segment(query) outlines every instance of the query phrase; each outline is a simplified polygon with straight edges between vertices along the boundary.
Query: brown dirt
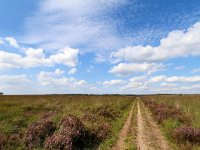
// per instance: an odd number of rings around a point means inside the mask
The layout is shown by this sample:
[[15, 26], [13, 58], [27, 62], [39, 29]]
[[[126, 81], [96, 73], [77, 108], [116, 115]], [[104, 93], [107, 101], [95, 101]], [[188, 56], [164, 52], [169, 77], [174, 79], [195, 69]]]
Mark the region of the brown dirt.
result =
[[131, 121], [133, 113], [134, 103], [133, 105], [130, 112], [129, 111], [129, 115], [124, 125], [119, 134], [118, 139], [116, 144], [113, 148], [113, 150], [121, 150], [125, 149], [125, 140], [127, 136], [131, 125]]
[[138, 149], [141, 150], [171, 150], [171, 149], [168, 144], [161, 132], [158, 126], [155, 122], [151, 116], [151, 115], [149, 112], [140, 101], [140, 99], [139, 97], [137, 102], [138, 110], [138, 137], [137, 135]]
[[138, 145], [138, 149], [141, 150], [147, 150], [147, 146], [148, 147], [146, 142], [145, 139], [144, 126], [144, 122], [141, 111], [140, 112], [140, 108], [139, 99], [137, 102], [138, 114], [137, 119], [138, 133], [137, 139]]

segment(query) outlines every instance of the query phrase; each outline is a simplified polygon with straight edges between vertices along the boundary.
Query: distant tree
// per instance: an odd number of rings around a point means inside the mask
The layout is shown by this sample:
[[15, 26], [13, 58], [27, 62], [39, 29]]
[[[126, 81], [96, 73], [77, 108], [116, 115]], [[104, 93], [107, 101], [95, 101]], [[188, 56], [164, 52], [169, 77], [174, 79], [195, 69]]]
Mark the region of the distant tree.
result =
[[3, 95], [5, 93], [1, 92], [0, 91], [0, 95]]

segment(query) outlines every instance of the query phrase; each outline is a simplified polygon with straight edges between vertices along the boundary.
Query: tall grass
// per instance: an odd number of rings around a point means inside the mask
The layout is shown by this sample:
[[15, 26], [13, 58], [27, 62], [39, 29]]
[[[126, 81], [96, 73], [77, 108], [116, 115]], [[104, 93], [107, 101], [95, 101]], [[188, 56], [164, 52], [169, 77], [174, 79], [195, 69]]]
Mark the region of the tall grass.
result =
[[[57, 124], [61, 118], [67, 115], [72, 114], [77, 116], [81, 118], [90, 110], [96, 110], [102, 106], [108, 106], [121, 114], [117, 119], [112, 119], [108, 118], [100, 117], [94, 122], [89, 122], [82, 120], [86, 127], [94, 128], [104, 121], [112, 123], [112, 129], [111, 134], [105, 141], [105, 145], [103, 142], [100, 147], [106, 147], [106, 146], [110, 147], [114, 144], [117, 134], [121, 128], [123, 122], [129, 111], [132, 104], [134, 98], [130, 96], [103, 96], [71, 95], [45, 95], [43, 96], [0, 96], [0, 141], [2, 137], [8, 138], [7, 149], [24, 149], [23, 136], [28, 126], [35, 121], [39, 120], [43, 116], [48, 113], [52, 113], [53, 117], [53, 121]], [[12, 136], [16, 136], [15, 139], [17, 140], [13, 140]]]

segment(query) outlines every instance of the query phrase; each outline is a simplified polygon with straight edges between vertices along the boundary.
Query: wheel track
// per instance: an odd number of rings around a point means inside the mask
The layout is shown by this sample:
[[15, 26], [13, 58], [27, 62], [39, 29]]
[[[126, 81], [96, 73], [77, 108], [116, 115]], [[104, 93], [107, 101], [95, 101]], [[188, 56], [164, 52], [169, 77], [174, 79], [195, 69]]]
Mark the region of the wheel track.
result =
[[171, 149], [168, 144], [161, 132], [158, 126], [153, 119], [145, 107], [142, 103], [140, 99], [141, 98], [137, 98], [137, 106], [138, 110], [137, 121], [138, 130], [137, 137], [137, 146], [139, 150], [171, 150]]

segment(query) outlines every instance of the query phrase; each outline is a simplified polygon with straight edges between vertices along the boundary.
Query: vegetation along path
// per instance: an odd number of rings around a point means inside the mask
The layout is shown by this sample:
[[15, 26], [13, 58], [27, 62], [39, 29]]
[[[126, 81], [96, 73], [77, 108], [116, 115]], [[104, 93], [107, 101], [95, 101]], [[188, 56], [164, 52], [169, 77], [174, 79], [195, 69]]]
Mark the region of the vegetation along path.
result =
[[133, 111], [135, 103], [133, 103], [132, 107], [129, 113], [129, 115], [124, 125], [119, 134], [119, 136], [116, 144], [113, 149], [114, 150], [121, 150], [125, 149], [125, 140], [127, 136], [131, 125], [131, 121], [133, 113]]
[[137, 118], [137, 124], [138, 128], [137, 135], [137, 146], [139, 150], [171, 150], [171, 149], [167, 143], [158, 126], [155, 122], [151, 116], [149, 112], [145, 107], [141, 101], [140, 98], [137, 98], [137, 107], [138, 111]]

